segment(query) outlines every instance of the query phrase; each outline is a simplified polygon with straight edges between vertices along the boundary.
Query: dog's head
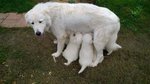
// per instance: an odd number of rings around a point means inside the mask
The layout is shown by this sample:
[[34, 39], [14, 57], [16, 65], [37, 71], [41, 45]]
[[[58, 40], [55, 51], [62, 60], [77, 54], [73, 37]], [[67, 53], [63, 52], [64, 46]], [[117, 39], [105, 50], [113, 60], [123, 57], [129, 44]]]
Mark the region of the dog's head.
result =
[[93, 44], [92, 43], [92, 34], [84, 34], [83, 37], [83, 43]]
[[43, 31], [48, 31], [51, 25], [51, 18], [46, 12], [42, 11], [38, 10], [40, 11], [35, 11], [31, 9], [30, 11], [25, 14], [25, 19], [28, 25], [32, 27], [36, 35], [39, 36], [43, 34], [45, 32]]

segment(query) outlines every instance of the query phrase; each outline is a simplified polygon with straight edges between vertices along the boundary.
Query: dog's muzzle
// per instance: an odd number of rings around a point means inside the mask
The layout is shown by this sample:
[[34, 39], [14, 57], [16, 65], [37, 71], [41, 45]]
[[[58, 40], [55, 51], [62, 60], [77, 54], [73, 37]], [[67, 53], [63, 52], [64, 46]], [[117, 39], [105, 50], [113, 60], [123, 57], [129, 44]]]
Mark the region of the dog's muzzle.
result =
[[36, 32], [37, 37], [38, 36], [41, 36], [41, 32], [37, 31], [39, 32]]

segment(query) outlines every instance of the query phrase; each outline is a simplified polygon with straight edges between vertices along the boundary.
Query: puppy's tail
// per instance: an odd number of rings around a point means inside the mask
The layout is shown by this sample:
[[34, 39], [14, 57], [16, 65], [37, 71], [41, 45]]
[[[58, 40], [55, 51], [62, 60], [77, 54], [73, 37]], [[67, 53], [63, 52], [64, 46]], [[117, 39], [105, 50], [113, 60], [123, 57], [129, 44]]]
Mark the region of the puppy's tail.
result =
[[79, 74], [83, 72], [87, 66], [83, 65], [78, 73]]

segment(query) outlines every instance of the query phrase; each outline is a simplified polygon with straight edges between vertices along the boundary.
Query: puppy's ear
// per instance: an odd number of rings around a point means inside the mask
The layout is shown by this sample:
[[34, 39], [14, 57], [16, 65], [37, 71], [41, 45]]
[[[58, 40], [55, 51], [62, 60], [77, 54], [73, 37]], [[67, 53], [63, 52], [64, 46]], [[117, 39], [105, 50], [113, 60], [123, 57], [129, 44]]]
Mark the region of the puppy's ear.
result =
[[69, 36], [70, 41], [74, 41], [75, 36], [74, 36], [72, 32]]

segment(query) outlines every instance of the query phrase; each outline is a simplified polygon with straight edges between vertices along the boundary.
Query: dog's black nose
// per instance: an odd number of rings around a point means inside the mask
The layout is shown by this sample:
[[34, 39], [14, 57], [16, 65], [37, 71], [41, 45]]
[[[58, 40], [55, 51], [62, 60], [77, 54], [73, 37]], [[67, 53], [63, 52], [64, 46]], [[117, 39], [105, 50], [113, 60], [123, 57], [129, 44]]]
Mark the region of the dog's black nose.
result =
[[36, 35], [39, 36], [41, 35], [41, 32], [36, 32]]

